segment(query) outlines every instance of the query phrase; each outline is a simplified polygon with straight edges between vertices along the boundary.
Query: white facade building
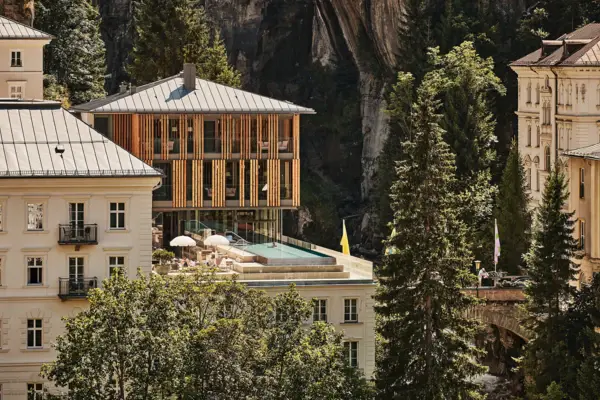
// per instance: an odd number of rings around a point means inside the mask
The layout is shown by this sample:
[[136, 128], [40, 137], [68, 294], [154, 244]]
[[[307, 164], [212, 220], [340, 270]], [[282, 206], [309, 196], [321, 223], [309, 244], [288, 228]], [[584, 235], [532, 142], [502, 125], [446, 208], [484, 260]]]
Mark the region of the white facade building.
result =
[[52, 41], [52, 36], [23, 24], [4, 17], [0, 16], [0, 98], [43, 99], [43, 47]]
[[151, 270], [151, 223], [152, 191], [161, 181], [160, 173], [125, 151], [53, 102], [28, 102], [15, 100], [0, 102], [0, 387], [2, 400], [25, 400], [28, 389], [43, 388], [43, 382], [39, 375], [41, 365], [56, 358], [50, 345], [63, 330], [62, 317], [72, 315], [86, 307], [85, 295], [90, 288], [99, 287], [115, 268], [125, 268], [130, 277], [135, 277], [138, 266], [148, 274]]
[[525, 163], [526, 175], [531, 191], [533, 206], [539, 204], [548, 172], [557, 159], [568, 169], [568, 158], [563, 154], [567, 151], [592, 145], [600, 142], [600, 24], [589, 24], [569, 34], [565, 34], [556, 40], [543, 40], [541, 48], [511, 64], [512, 69], [518, 74], [518, 146]]

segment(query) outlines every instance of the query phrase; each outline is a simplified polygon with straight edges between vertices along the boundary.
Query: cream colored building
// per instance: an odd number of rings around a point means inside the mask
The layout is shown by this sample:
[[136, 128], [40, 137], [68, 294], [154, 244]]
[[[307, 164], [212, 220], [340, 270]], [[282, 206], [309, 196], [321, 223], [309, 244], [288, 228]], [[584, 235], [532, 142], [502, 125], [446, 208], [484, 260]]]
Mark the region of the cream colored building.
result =
[[576, 225], [574, 234], [580, 244], [580, 281], [589, 279], [592, 273], [600, 271], [600, 222], [598, 212], [600, 208], [598, 186], [600, 170], [598, 166], [600, 153], [600, 24], [590, 24], [554, 40], [543, 40], [541, 48], [513, 63], [511, 67], [518, 75], [518, 146], [525, 163], [526, 175], [531, 191], [533, 208], [539, 204], [549, 169], [558, 160], [568, 175], [570, 196], [567, 209], [575, 212]]
[[0, 98], [43, 99], [43, 47], [52, 41], [52, 36], [23, 24], [4, 17], [0, 16]]
[[152, 191], [161, 181], [160, 173], [125, 151], [53, 102], [31, 101], [0, 101], [0, 396], [1, 400], [24, 400], [28, 389], [41, 389], [43, 382], [39, 375], [41, 364], [55, 359], [51, 344], [63, 329], [62, 317], [75, 314], [86, 306], [85, 295], [90, 288], [98, 287], [114, 268], [125, 268], [130, 277], [134, 277], [138, 266], [149, 273], [151, 269], [151, 221]]

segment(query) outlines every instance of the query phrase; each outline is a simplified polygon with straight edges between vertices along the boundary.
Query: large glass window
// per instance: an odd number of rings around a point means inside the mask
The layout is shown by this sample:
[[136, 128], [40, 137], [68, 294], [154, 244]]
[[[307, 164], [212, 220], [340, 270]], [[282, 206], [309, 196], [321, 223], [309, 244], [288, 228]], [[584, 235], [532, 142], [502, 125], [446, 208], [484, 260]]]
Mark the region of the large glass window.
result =
[[221, 151], [221, 147], [220, 140], [218, 136], [217, 127], [217, 121], [204, 121], [204, 153], [216, 153]]
[[39, 285], [43, 285], [43, 259], [40, 257], [27, 257], [27, 285], [32, 286]]
[[357, 367], [358, 365], [358, 342], [354, 341], [346, 341], [348, 342], [344, 342], [344, 346], [346, 354], [348, 361], [348, 365], [351, 367]]
[[292, 165], [291, 161], [282, 161], [281, 164], [280, 171], [281, 175], [280, 179], [281, 197], [282, 200], [292, 200]]
[[42, 319], [27, 319], [27, 348], [42, 348], [43, 345], [42, 340], [42, 326], [43, 324]]
[[212, 162], [208, 161], [203, 163], [203, 178], [204, 194], [204, 198], [208, 200], [212, 199]]
[[27, 230], [32, 231], [42, 231], [44, 228], [43, 224], [44, 216], [44, 203], [28, 203], [27, 206], [28, 219], [27, 224]]
[[162, 150], [162, 133], [161, 122], [160, 118], [154, 118], [153, 121], [153, 127], [154, 149], [154, 154], [161, 154]]
[[239, 199], [239, 165], [238, 161], [230, 161], [226, 163], [226, 199], [231, 200]]
[[153, 201], [168, 201], [172, 200], [172, 162], [154, 162], [153, 166], [161, 171], [165, 175], [163, 178], [162, 185], [157, 189], [153, 191]]

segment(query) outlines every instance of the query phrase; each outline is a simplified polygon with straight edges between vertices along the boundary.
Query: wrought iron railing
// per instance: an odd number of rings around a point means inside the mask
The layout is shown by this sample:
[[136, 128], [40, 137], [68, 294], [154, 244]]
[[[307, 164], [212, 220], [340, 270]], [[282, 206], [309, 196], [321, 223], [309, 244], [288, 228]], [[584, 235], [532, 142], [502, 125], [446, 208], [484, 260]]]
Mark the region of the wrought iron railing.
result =
[[78, 278], [59, 278], [59, 296], [61, 299], [76, 298], [85, 298], [88, 294], [91, 289], [97, 288], [97, 284], [98, 280], [96, 277], [82, 277]]
[[59, 244], [97, 244], [97, 224], [61, 224], [59, 227]]

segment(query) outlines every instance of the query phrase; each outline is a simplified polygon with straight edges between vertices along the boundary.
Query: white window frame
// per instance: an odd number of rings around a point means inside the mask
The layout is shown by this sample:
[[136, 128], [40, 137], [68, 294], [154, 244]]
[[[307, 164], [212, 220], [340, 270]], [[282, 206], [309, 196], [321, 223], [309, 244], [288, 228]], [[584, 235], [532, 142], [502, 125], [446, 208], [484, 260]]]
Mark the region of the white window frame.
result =
[[[43, 341], [44, 337], [43, 328], [44, 323], [42, 318], [28, 318], [27, 320], [26, 343], [27, 349], [43, 349]], [[29, 333], [33, 331], [33, 342], [30, 346], [29, 339]], [[40, 343], [36, 343], [37, 332], [41, 333], [40, 334]], [[33, 327], [29, 327], [29, 321], [33, 321]], [[37, 321], [40, 321], [40, 327], [37, 326]]]
[[[46, 261], [44, 256], [40, 255], [26, 255], [25, 258], [26, 278], [25, 276], [26, 285], [29, 287], [37, 287], [44, 286], [46, 276], [45, 267]], [[33, 260], [40, 259], [41, 261], [41, 266], [38, 267], [41, 269], [41, 283], [30, 283], [29, 280], [30, 275], [29, 274], [30, 267], [29, 262], [30, 259], [35, 259]], [[36, 268], [39, 266], [35, 265], [31, 268]]]
[[[24, 64], [23, 55], [24, 53], [22, 49], [11, 49], [10, 52], [10, 57], [9, 62], [10, 68], [23, 68]], [[12, 63], [13, 57], [13, 53], [18, 53], [19, 57], [17, 58], [21, 61], [21, 65], [14, 65], [14, 67]]]
[[[21, 83], [19, 83], [9, 82], [8, 86], [8, 97], [11, 99], [24, 99], [25, 97], [25, 85]], [[13, 96], [13, 87], [15, 90], [15, 94], [20, 92], [20, 96]], [[20, 88], [20, 91], [16, 90]]]
[[[108, 203], [108, 230], [113, 231], [127, 231], [127, 220], [128, 202], [123, 199], [110, 199]], [[117, 226], [112, 228], [111, 223], [111, 217], [113, 213], [111, 209], [112, 204], [117, 204], [117, 208], [114, 212], [117, 216]], [[118, 216], [123, 213], [123, 226], [121, 227], [118, 226]], [[118, 210], [118, 204], [123, 204], [123, 210]]]
[[[327, 299], [321, 298], [316, 298], [313, 302], [313, 322], [317, 322], [320, 321], [324, 322], [328, 322], [328, 312], [327, 307], [328, 303]], [[324, 313], [323, 311], [324, 308]]]
[[[42, 383], [37, 382], [31, 383], [31, 382], [26, 384], [27, 386], [27, 399], [30, 400], [43, 400], [44, 396], [44, 384]], [[30, 385], [34, 387], [30, 388]]]
[[[111, 273], [114, 268], [122, 268], [122, 270], [126, 275], [127, 273], [127, 263], [128, 259], [127, 255], [123, 254], [111, 254], [107, 256], [107, 264], [108, 268], [107, 275], [108, 278], [112, 277]], [[122, 265], [118, 264], [119, 258], [123, 258], [123, 263]], [[117, 263], [115, 264], [111, 264], [112, 259], [116, 259]]]
[[[35, 200], [27, 200], [25, 203], [26, 226], [26, 232], [44, 232], [46, 227], [46, 208], [47, 210], [46, 202], [39, 200]], [[41, 229], [29, 229], [29, 205], [42, 205], [42, 215], [41, 222], [42, 226]]]
[[344, 342], [344, 349], [346, 353], [348, 360], [348, 365], [354, 368], [358, 368], [359, 364], [358, 360], [359, 358], [359, 342], [354, 340], [348, 340]]
[[[344, 298], [344, 320], [343, 318], [344, 323], [358, 323], [359, 319], [359, 303], [358, 298]], [[352, 311], [354, 307], [354, 314]]]

